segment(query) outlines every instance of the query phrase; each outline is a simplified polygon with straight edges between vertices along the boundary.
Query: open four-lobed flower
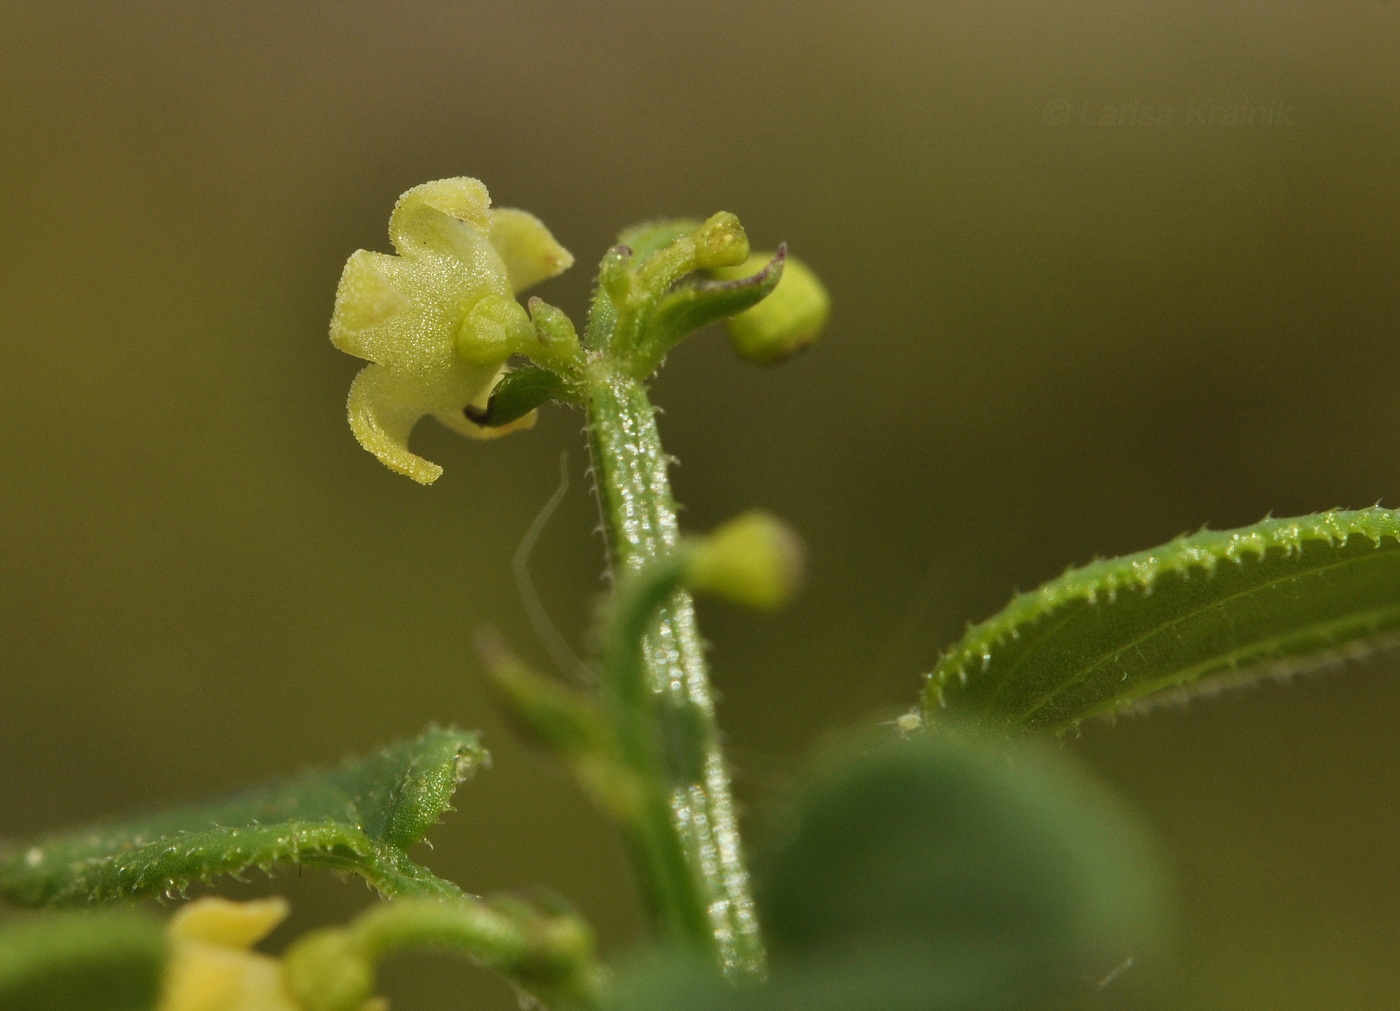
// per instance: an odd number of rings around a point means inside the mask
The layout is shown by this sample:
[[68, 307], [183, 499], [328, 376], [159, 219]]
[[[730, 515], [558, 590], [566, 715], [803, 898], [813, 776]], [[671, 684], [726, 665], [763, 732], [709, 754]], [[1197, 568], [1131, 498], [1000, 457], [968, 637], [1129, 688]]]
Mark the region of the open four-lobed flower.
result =
[[574, 260], [534, 215], [515, 209], [492, 209], [486, 187], [475, 179], [461, 177], [422, 184], [404, 193], [392, 212], [388, 230], [397, 255], [358, 250], [347, 262], [338, 287], [330, 340], [341, 350], [372, 362], [355, 377], [348, 400], [349, 421], [358, 441], [390, 469], [427, 485], [435, 481], [443, 469], [408, 450], [409, 435], [420, 418], [429, 413], [457, 433], [486, 438], [533, 424], [533, 413], [508, 426], [484, 429], [465, 415], [467, 406], [482, 406], [511, 356], [534, 339], [534, 329], [524, 309], [514, 298], [519, 292], [568, 268]]

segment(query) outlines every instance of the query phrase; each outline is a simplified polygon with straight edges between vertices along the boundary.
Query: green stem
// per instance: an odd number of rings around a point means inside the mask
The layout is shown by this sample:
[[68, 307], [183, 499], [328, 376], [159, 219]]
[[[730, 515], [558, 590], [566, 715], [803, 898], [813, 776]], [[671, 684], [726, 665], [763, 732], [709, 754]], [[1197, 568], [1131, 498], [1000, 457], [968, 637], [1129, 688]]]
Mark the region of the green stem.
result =
[[[650, 622], [641, 650], [652, 704], [641, 713], [623, 684], [609, 687], [623, 712], [616, 713], [631, 761], [650, 795], [641, 806], [644, 823], [633, 831], [633, 844], [654, 917], [661, 929], [712, 954], [722, 972], [730, 978], [759, 978], [765, 971], [765, 956], [742, 852], [727, 768], [719, 744], [706, 664], [689, 593], [676, 589]], [[644, 386], [604, 357], [591, 363], [583, 380], [590, 446], [613, 577], [620, 582], [670, 554], [680, 541], [667, 461]]]
[[518, 903], [506, 903], [503, 909], [489, 903], [465, 897], [455, 901], [411, 901], [380, 904], [358, 918], [350, 929], [356, 950], [375, 965], [396, 950], [435, 949], [469, 955], [561, 1008], [594, 1008], [599, 1003], [598, 986], [602, 972], [592, 959], [592, 938], [580, 921], [569, 915], [546, 916]]
[[506, 976], [518, 987], [557, 1011], [591, 1011], [599, 1006], [603, 971], [594, 956], [593, 936], [581, 919], [562, 909], [540, 910], [511, 899], [483, 900], [463, 895], [453, 899], [408, 899], [376, 905], [345, 927], [326, 928], [305, 934], [290, 946], [284, 957], [284, 980], [307, 1011], [350, 1011], [364, 1007], [375, 988], [379, 964], [393, 953], [427, 949], [466, 956]]
[[653, 704], [652, 678], [645, 653], [646, 640], [658, 618], [682, 584], [683, 565], [677, 554], [666, 554], [654, 560], [643, 569], [620, 577], [605, 634], [602, 673], [603, 701], [607, 718], [613, 730], [617, 755], [627, 770], [625, 802], [616, 808], [636, 860], [647, 903], [661, 935], [682, 940], [718, 959], [719, 953], [704, 887], [698, 887], [688, 842], [673, 826], [672, 794], [674, 785], [703, 778], [687, 771], [695, 763], [687, 760], [684, 747], [677, 749], [671, 709]]

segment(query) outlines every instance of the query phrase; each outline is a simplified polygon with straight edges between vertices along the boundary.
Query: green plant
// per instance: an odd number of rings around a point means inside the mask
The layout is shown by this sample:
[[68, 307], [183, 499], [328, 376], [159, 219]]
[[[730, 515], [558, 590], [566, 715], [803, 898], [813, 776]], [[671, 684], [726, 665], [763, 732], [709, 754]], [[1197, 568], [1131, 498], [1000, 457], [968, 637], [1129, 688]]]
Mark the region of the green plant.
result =
[[1071, 570], [968, 631], [929, 672], [919, 704], [892, 727], [872, 728], [828, 755], [772, 824], [753, 876], [740, 837], [690, 594], [712, 594], [759, 610], [782, 606], [800, 573], [798, 540], [775, 518], [750, 512], [706, 536], [681, 536], [646, 382], [682, 338], [723, 319], [739, 354], [767, 365], [811, 343], [827, 316], [822, 285], [784, 249], [755, 257], [736, 218], [652, 222], [627, 231], [603, 258], [583, 335], [559, 308], [515, 296], [573, 262], [540, 222], [522, 211], [492, 209], [482, 184], [460, 178], [417, 186], [402, 197], [389, 222], [396, 255], [358, 251], [345, 266], [330, 332], [335, 345], [370, 362], [353, 382], [348, 409], [355, 436], [389, 468], [427, 484], [442, 471], [407, 448], [413, 425], [429, 413], [459, 432], [483, 438], [530, 426], [537, 408], [552, 400], [583, 410], [615, 588], [602, 615], [587, 686], [539, 674], [492, 638], [480, 650], [499, 703], [524, 732], [559, 756], [626, 837], [657, 942], [648, 962], [614, 974], [597, 962], [589, 929], [563, 904], [473, 897], [408, 856], [485, 756], [474, 734], [436, 728], [356, 762], [153, 818], [10, 845], [0, 852], [0, 893], [20, 907], [86, 906], [182, 892], [191, 882], [289, 862], [361, 875], [389, 901], [346, 925], [304, 935], [278, 961], [250, 949], [287, 911], [276, 901], [240, 905], [204, 900], [182, 908], [166, 930], [131, 910], [53, 913], [8, 923], [0, 934], [0, 1008], [119, 1008], [362, 1011], [373, 1008], [377, 963], [403, 948], [438, 948], [480, 960], [555, 1008], [993, 1008], [1138, 1006], [1153, 1003], [1162, 943], [1163, 892], [1147, 841], [1111, 799], [1033, 739], [1173, 693], [1197, 692], [1383, 645], [1400, 627], [1400, 512], [1339, 511], [1180, 538], [1160, 548]]

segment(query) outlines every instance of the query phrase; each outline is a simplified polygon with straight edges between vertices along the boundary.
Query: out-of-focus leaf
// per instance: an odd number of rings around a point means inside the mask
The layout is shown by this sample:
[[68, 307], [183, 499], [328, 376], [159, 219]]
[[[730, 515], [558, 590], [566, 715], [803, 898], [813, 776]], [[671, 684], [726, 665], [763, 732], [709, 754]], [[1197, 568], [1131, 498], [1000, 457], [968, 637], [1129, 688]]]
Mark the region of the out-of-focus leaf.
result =
[[[851, 979], [817, 989], [857, 988], [857, 978], [877, 979], [894, 1007], [976, 1008], [979, 992], [996, 1008], [1003, 1000], [1040, 1008], [1087, 995], [1112, 970], [1131, 958], [1143, 986], [1154, 976], [1165, 912], [1159, 872], [1144, 834], [1111, 796], [1055, 756], [1032, 747], [990, 750], [953, 735], [920, 734], [909, 740], [892, 739], [831, 764], [802, 791], [781, 824], [758, 877], [760, 913], [772, 947], [775, 983], [790, 966], [794, 979], [809, 980], [840, 965], [850, 966]], [[920, 1005], [917, 994], [931, 987], [929, 1003]]]
[[1072, 997], [1017, 985], [989, 963], [990, 952], [964, 951], [959, 962], [929, 962], [926, 952], [894, 945], [870, 950], [842, 949], [813, 958], [777, 963], [765, 984], [739, 988], [718, 978], [699, 963], [680, 958], [626, 973], [617, 981], [606, 1011], [1029, 1011], [1088, 1011], [1095, 1004], [1074, 1005]]
[[164, 929], [154, 918], [128, 911], [116, 912], [47, 914], [0, 925], [0, 1011], [151, 1011], [157, 1001], [167, 950]]
[[37, 906], [132, 898], [178, 892], [194, 881], [285, 862], [358, 873], [384, 895], [460, 895], [459, 890], [408, 859], [407, 852], [447, 810], [454, 788], [486, 758], [475, 735], [436, 727], [417, 738], [395, 744], [373, 756], [203, 804], [11, 846], [0, 857], [0, 896], [20, 905]]
[[1062, 731], [1091, 716], [1130, 708], [1150, 699], [1210, 691], [1269, 674], [1287, 674], [1354, 657], [1389, 643], [1400, 631], [1400, 512], [1376, 508], [1358, 511], [1333, 511], [1295, 519], [1270, 520], [1229, 532], [1202, 531], [1154, 549], [1073, 569], [1033, 592], [1016, 597], [1001, 613], [968, 631], [929, 674], [923, 700], [924, 719], [933, 724], [949, 719], [1015, 733], [1038, 730]]

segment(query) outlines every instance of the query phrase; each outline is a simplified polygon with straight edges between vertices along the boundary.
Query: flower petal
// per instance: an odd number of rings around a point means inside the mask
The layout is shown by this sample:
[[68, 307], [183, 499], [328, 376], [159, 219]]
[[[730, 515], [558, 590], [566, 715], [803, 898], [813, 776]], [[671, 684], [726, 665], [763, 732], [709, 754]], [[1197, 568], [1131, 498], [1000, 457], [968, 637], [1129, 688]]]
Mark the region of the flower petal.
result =
[[420, 184], [402, 194], [392, 211], [389, 224], [390, 237], [397, 252], [409, 259], [447, 255], [471, 265], [478, 258], [491, 224], [490, 200], [485, 185], [465, 176]]
[[177, 911], [167, 927], [172, 946], [161, 998], [157, 1011], [304, 1011], [285, 988], [280, 963], [271, 957], [247, 950], [284, 920], [289, 912], [286, 902], [278, 897], [242, 903], [212, 897], [199, 899]]
[[510, 287], [513, 293], [517, 293], [535, 284], [558, 275], [573, 264], [573, 256], [553, 236], [540, 220], [528, 212], [511, 208], [501, 208], [492, 212], [489, 233], [490, 241], [505, 263]]
[[442, 474], [442, 468], [410, 452], [408, 448], [408, 438], [414, 426], [426, 411], [395, 395], [397, 383], [392, 372], [384, 367], [372, 364], [361, 371], [352, 383], [347, 404], [348, 417], [353, 432], [361, 446], [373, 454], [388, 468], [423, 484], [431, 484]]
[[236, 949], [245, 949], [262, 939], [286, 919], [290, 911], [288, 904], [284, 899], [277, 897], [245, 902], [237, 902], [217, 897], [205, 897], [181, 907], [172, 918], [168, 929], [173, 937], [201, 941]]
[[339, 350], [367, 360], [382, 360], [394, 352], [392, 336], [383, 326], [388, 320], [408, 308], [411, 303], [393, 281], [402, 263], [397, 257], [358, 249], [347, 261], [338, 286], [330, 330], [331, 341]]

